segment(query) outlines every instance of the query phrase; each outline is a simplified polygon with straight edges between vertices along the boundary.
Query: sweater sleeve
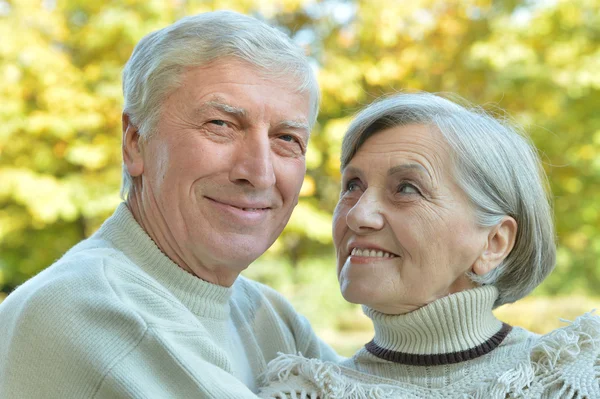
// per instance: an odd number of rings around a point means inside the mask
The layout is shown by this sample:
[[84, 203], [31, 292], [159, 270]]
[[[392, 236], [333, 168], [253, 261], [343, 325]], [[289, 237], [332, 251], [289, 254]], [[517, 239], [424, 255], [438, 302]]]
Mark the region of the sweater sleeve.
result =
[[327, 361], [338, 363], [345, 359], [336, 353], [334, 349], [318, 337], [313, 330], [308, 320], [303, 315], [296, 314], [296, 316], [293, 320], [292, 325], [292, 329], [296, 338], [296, 344], [300, 353], [309, 358], [314, 358]]
[[72, 271], [77, 268], [75, 263], [62, 263], [51, 270], [47, 269], [10, 294], [0, 306], [0, 398], [35, 398], [40, 397], [91, 398], [112, 363], [123, 353], [131, 350], [144, 335], [147, 328], [146, 323], [134, 313], [126, 311], [102, 278], [101, 262], [80, 263], [91, 271], [84, 279]]
[[[123, 356], [108, 372], [93, 397], [97, 399], [130, 398], [191, 398], [196, 397], [213, 399], [241, 399], [258, 397], [241, 382], [223, 369], [212, 363], [220, 356], [219, 349], [207, 350], [205, 345], [201, 345], [202, 337], [180, 333], [178, 339], [173, 339], [173, 333], [166, 336], [161, 332], [149, 329], [137, 346]], [[193, 348], [199, 344], [204, 349]]]
[[[0, 399], [20, 398], [194, 398], [256, 398], [248, 388], [230, 374], [230, 364], [227, 356], [206, 331], [195, 325], [188, 325], [163, 318], [145, 319], [126, 302], [132, 299], [131, 295], [119, 297], [118, 291], [124, 287], [113, 287], [108, 283], [103, 268], [104, 259], [64, 263], [42, 273], [11, 294], [0, 306]], [[157, 296], [140, 288], [135, 294], [144, 301], [159, 300]], [[163, 313], [171, 313], [170, 305], [164, 302]], [[87, 273], [73, 272], [84, 267]]]
[[[261, 294], [267, 301], [270, 305], [280, 321], [285, 324], [291, 335], [292, 344], [286, 349], [279, 349], [283, 352], [297, 354], [299, 351], [303, 356], [337, 363], [341, 362], [344, 358], [338, 355], [333, 348], [318, 337], [312, 328], [308, 319], [296, 311], [286, 298], [271, 288], [259, 283], [253, 282], [259, 287]], [[254, 303], [259, 303], [260, 301], [254, 299]], [[265, 360], [271, 361], [274, 357]]]

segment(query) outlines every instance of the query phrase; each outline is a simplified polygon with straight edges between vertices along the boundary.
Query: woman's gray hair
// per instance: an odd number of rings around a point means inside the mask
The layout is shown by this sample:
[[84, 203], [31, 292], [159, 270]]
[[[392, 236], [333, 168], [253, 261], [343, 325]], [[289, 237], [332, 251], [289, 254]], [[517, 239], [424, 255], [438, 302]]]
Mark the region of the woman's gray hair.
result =
[[[310, 93], [310, 108], [309, 123], [312, 128], [318, 114], [320, 95], [318, 83], [314, 72], [302, 48], [294, 43], [286, 34], [254, 18], [230, 11], [217, 11], [186, 17], [169, 26], [149, 34], [142, 38], [135, 48], [123, 71], [124, 112], [129, 116], [131, 123], [137, 127], [143, 139], [146, 140], [153, 134], [160, 115], [162, 104], [167, 96], [180, 86], [183, 72], [190, 67], [202, 66], [223, 57], [234, 57], [255, 66], [267, 77], [275, 79], [285, 79], [293, 92]], [[125, 200], [132, 184], [132, 178], [123, 164], [121, 196]]]
[[473, 204], [479, 224], [486, 227], [497, 225], [506, 216], [512, 216], [516, 221], [518, 226], [515, 244], [511, 252], [497, 268], [482, 276], [469, 272], [469, 277], [478, 284], [496, 286], [500, 293], [494, 307], [513, 302], [527, 295], [547, 277], [554, 268], [556, 255], [555, 238], [548, 181], [535, 147], [521, 130], [506, 120], [497, 120], [481, 109], [470, 105], [461, 99], [462, 106], [436, 95], [427, 93], [393, 95], [375, 102], [359, 112], [350, 125], [342, 143], [341, 168], [345, 168], [365, 141], [371, 136], [387, 128], [412, 124], [423, 124], [436, 127], [447, 141], [453, 153], [457, 182]]

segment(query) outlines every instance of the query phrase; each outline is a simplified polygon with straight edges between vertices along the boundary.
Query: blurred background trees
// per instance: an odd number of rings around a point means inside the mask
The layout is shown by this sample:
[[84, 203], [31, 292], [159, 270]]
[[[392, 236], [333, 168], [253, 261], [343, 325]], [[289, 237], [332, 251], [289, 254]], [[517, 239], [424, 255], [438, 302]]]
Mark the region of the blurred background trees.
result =
[[282, 29], [307, 50], [318, 72], [323, 94], [322, 110], [307, 153], [308, 170], [299, 204], [288, 227], [274, 246], [246, 273], [283, 291], [315, 324], [336, 328], [356, 325], [356, 308], [345, 304], [338, 293], [330, 224], [339, 189], [339, 156], [341, 139], [352, 114], [382, 94], [406, 90], [453, 92], [493, 112], [504, 109], [530, 133], [542, 155], [553, 191], [559, 248], [557, 270], [534, 294], [539, 295], [597, 295], [600, 279], [600, 0], [352, 0], [273, 0], [251, 1], [134, 0], [108, 1], [68, 0], [0, 0], [0, 291], [6, 293], [53, 262], [77, 242], [94, 232], [120, 201], [121, 71], [139, 38], [186, 15], [217, 9], [230, 9], [254, 15]]

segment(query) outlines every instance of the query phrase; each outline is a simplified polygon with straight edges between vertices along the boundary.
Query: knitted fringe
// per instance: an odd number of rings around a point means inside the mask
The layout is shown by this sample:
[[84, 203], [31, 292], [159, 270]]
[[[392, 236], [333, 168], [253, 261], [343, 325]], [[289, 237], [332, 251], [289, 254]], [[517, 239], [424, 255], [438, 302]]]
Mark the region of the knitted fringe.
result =
[[[538, 398], [559, 399], [593, 398], [600, 397], [600, 317], [595, 315], [593, 311], [579, 317], [573, 322], [565, 320], [569, 325], [555, 330], [548, 334], [541, 337], [531, 349], [529, 358], [521, 362], [514, 368], [504, 373], [484, 392], [480, 392], [481, 397], [494, 398], [516, 397], [521, 398]], [[588, 374], [587, 378], [576, 378], [583, 374]]]
[[296, 393], [290, 383], [290, 389], [279, 388], [279, 392], [268, 397], [276, 398], [295, 398], [294, 394], [302, 392], [303, 396], [298, 396], [299, 399], [309, 398], [330, 399], [383, 399], [392, 397], [391, 390], [386, 390], [374, 385], [361, 385], [345, 377], [338, 366], [332, 363], [325, 363], [317, 359], [307, 359], [301, 356], [280, 354], [276, 359], [269, 363], [265, 377], [268, 382], [289, 382], [293, 375], [301, 377], [305, 385], [313, 386], [314, 390], [308, 391], [306, 387], [296, 387]]
[[[458, 393], [444, 397], [459, 397], [481, 399], [529, 398], [558, 399], [583, 399], [600, 398], [600, 316], [594, 315], [593, 311], [579, 317], [568, 325], [541, 337], [531, 349], [530, 356], [497, 378], [483, 382], [483, 387], [473, 394]], [[265, 377], [267, 382], [276, 388], [279, 396], [271, 394], [271, 398], [308, 399], [318, 398], [323, 399], [379, 399], [408, 396], [414, 397], [420, 396], [407, 385], [407, 387], [386, 385], [385, 389], [379, 386], [354, 380], [344, 375], [339, 367], [332, 363], [325, 363], [317, 359], [306, 359], [300, 355], [281, 355], [269, 363]]]

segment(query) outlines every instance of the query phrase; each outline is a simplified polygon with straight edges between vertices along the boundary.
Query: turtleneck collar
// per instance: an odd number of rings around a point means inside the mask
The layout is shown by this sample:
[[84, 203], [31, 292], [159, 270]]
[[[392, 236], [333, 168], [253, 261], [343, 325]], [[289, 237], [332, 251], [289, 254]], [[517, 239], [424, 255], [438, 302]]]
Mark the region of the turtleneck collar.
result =
[[510, 332], [511, 327], [496, 319], [492, 312], [493, 305], [498, 296], [498, 290], [492, 286], [484, 286], [453, 294], [439, 299], [415, 311], [402, 315], [386, 315], [363, 305], [364, 313], [373, 320], [375, 331], [375, 338], [365, 346], [370, 353], [383, 359], [403, 364], [420, 365], [436, 365], [457, 363], [479, 357], [495, 349]]
[[113, 214], [101, 227], [98, 232], [94, 234], [95, 238], [109, 241], [111, 245], [121, 251], [141, 269], [162, 285], [181, 301], [188, 309], [198, 316], [219, 319], [226, 319], [229, 314], [229, 300], [233, 292], [233, 287], [224, 287], [207, 282], [189, 273], [181, 268], [165, 255], [136, 221], [125, 203], [121, 203]]

